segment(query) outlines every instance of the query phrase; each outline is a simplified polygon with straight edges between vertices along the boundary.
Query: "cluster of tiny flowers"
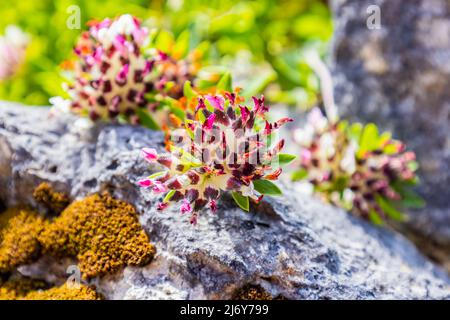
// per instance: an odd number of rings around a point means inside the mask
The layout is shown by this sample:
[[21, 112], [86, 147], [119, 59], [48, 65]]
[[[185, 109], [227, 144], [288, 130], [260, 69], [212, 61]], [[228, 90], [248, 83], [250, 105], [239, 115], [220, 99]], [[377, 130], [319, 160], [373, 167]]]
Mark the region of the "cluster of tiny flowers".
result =
[[29, 36], [26, 34], [19, 28], [15, 26], [8, 26], [5, 31], [5, 35], [0, 37], [0, 81], [7, 79], [14, 75], [17, 71], [20, 66], [23, 62], [25, 58], [26, 51], [29, 41]]
[[74, 83], [68, 86], [68, 92], [71, 102], [70, 108], [73, 112], [89, 116], [91, 120], [95, 121], [99, 119], [114, 119], [120, 115], [131, 117], [131, 122], [136, 121], [135, 112], [136, 107], [146, 107], [145, 94], [153, 89], [153, 81], [150, 80], [155, 60], [146, 59], [141, 52], [148, 35], [148, 30], [141, 26], [140, 22], [130, 15], [123, 15], [113, 20], [107, 19], [100, 22], [91, 23], [89, 31], [82, 34], [74, 50], [78, 58], [74, 63], [73, 68]]
[[[92, 120], [111, 120], [121, 117], [133, 124], [139, 123], [139, 118], [136, 114], [137, 108], [144, 108], [152, 112], [158, 107], [158, 103], [148, 101], [147, 95], [160, 93], [175, 97], [179, 96], [179, 83], [188, 78], [190, 73], [187, 63], [175, 60], [166, 54], [153, 48], [143, 52], [148, 43], [148, 30], [134, 17], [130, 15], [123, 15], [115, 19], [106, 19], [100, 22], [91, 23], [89, 31], [82, 34], [74, 50], [78, 59], [74, 62], [66, 62], [65, 67], [72, 71], [73, 82], [66, 88], [70, 98], [70, 110], [75, 113], [88, 116]], [[62, 103], [60, 98], [53, 101]]]
[[263, 97], [261, 99], [253, 98], [254, 104], [253, 109], [239, 104], [240, 100], [235, 93], [226, 93], [222, 95], [199, 95], [197, 99], [196, 110], [194, 119], [185, 119], [182, 128], [176, 129], [171, 132], [171, 139], [170, 152], [166, 154], [157, 154], [156, 150], [149, 148], [142, 149], [142, 156], [149, 162], [157, 162], [168, 169], [139, 181], [140, 187], [151, 188], [154, 193], [167, 193], [163, 201], [158, 204], [158, 209], [163, 210], [172, 202], [181, 202], [180, 210], [181, 214], [189, 214], [191, 223], [196, 224], [199, 210], [207, 206], [215, 213], [217, 207], [217, 202], [222, 191], [228, 191], [237, 193], [243, 197], [248, 197], [257, 202], [261, 200], [262, 195], [254, 189], [253, 182], [260, 179], [271, 180], [276, 180], [281, 173], [281, 169], [271, 165], [274, 159], [283, 147], [285, 140], [280, 140], [273, 146], [269, 146], [268, 137], [282, 125], [292, 119], [285, 118], [273, 123], [267, 122], [265, 115], [268, 110]]
[[373, 144], [369, 149], [361, 145], [361, 136], [365, 128], [357, 124], [353, 128], [361, 128], [357, 134], [344, 122], [331, 123], [316, 109], [310, 113], [307, 123], [304, 128], [295, 131], [294, 138], [301, 147], [299, 179], [304, 179], [313, 185], [315, 191], [327, 201], [352, 211], [356, 214], [365, 218], [375, 220], [385, 219], [389, 217], [401, 220], [401, 216], [392, 217], [394, 210], [389, 210], [391, 204], [402, 200], [402, 195], [396, 190], [395, 185], [412, 183], [416, 180], [415, 171], [415, 154], [411, 152], [404, 152], [405, 147], [403, 143], [392, 139], [388, 133], [382, 135], [378, 137], [369, 137]]
[[183, 96], [183, 84], [187, 81], [192, 81], [197, 72], [198, 66], [193, 60], [192, 62], [190, 58], [178, 60], [166, 54], [160, 53], [162, 58], [156, 66], [159, 75], [160, 75], [155, 84], [156, 89], [163, 94], [173, 98], [178, 99]]

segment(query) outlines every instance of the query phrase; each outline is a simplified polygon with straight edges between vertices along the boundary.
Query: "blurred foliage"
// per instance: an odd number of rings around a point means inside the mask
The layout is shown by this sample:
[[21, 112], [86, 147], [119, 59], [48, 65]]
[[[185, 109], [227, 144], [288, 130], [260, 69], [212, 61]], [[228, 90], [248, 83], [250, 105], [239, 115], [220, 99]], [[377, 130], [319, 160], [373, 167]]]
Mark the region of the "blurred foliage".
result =
[[147, 25], [170, 31], [158, 36], [167, 39], [158, 41], [161, 47], [167, 46], [171, 43], [178, 43], [178, 48], [165, 48], [175, 52], [197, 48], [201, 48], [205, 65], [213, 65], [222, 64], [230, 68], [238, 84], [248, 88], [248, 95], [264, 89], [270, 101], [309, 106], [317, 100], [318, 82], [311, 70], [302, 58], [302, 51], [312, 48], [322, 54], [326, 53], [326, 43], [332, 32], [331, 17], [325, 0], [258, 0], [254, 1], [220, 0], [171, 0], [167, 1], [157, 0], [106, 1], [98, 0], [40, 0], [38, 1], [20, 1], [13, 4], [6, 1], [0, 2], [0, 33], [10, 24], [18, 25], [32, 36], [32, 41], [27, 53], [27, 60], [21, 71], [11, 79], [0, 84], [0, 99], [16, 100], [29, 104], [48, 104], [49, 97], [62, 94], [60, 70], [59, 65], [69, 56], [81, 30], [71, 30], [65, 25], [69, 15], [68, 8], [73, 5], [78, 5], [81, 10], [81, 25], [83, 29], [89, 20], [115, 16], [125, 13], [130, 13], [144, 20]]

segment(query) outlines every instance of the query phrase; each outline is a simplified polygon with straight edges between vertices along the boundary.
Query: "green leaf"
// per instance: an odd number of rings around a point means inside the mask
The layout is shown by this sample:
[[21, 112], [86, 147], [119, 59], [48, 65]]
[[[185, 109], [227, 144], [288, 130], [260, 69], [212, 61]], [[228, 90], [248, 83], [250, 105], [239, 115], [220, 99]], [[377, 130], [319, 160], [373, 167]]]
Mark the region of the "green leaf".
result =
[[158, 172], [153, 174], [149, 176], [148, 175], [148, 179], [153, 179], [162, 175], [166, 173], [166, 171], [160, 171], [162, 172]]
[[349, 124], [347, 120], [340, 120], [337, 124], [337, 129], [343, 132], [344, 132], [349, 128]]
[[245, 88], [242, 93], [241, 95], [246, 98], [250, 98], [260, 93], [272, 82], [276, 80], [277, 76], [276, 71], [275, 73], [272, 69], [270, 72], [265, 72], [261, 75], [258, 74], [258, 76], [251, 78], [245, 86]]
[[412, 191], [411, 194], [401, 200], [402, 205], [407, 208], [411, 208], [416, 209], [424, 208], [426, 205], [426, 201], [421, 197], [417, 195], [413, 194], [412, 195]]
[[155, 45], [157, 49], [158, 49], [166, 53], [169, 53], [175, 42], [173, 34], [171, 32], [164, 30], [159, 30], [159, 32], [157, 36]]
[[240, 193], [236, 192], [232, 192], [232, 196], [234, 200], [239, 207], [245, 211], [249, 212], [249, 198], [241, 195]]
[[185, 58], [189, 51], [190, 35], [189, 31], [187, 30], [186, 30], [180, 34], [177, 39], [174, 46], [173, 51], [173, 55], [177, 57], [178, 59]]
[[380, 135], [379, 142], [380, 145], [383, 145], [389, 142], [392, 138], [392, 133], [388, 131], [385, 132]]
[[414, 192], [405, 188], [403, 188], [400, 193], [402, 197], [401, 202], [402, 205], [407, 208], [413, 208], [418, 209], [422, 208], [426, 206], [426, 201], [421, 197]]
[[169, 81], [165, 83], [163, 91], [167, 93], [170, 92], [171, 89], [175, 86], [175, 82], [173, 81]]
[[253, 181], [254, 186], [255, 190], [264, 195], [281, 195], [282, 191], [272, 182], [268, 180], [260, 179], [261, 180], [257, 180]]
[[193, 156], [192, 154], [180, 147], [175, 146], [171, 146], [171, 151], [175, 150], [181, 154], [180, 161], [186, 166], [193, 167], [197, 167], [202, 165], [202, 162]]
[[163, 202], [169, 202], [173, 195], [175, 194], [176, 190], [170, 190], [166, 195], [163, 200]]
[[408, 186], [404, 184], [399, 182], [395, 182], [392, 186], [396, 192], [397, 192], [401, 195], [401, 199], [400, 201], [401, 205], [405, 207], [406, 208], [413, 208], [418, 209], [422, 208], [426, 206], [426, 201], [418, 195], [413, 191]]
[[376, 194], [375, 199], [375, 200], [381, 209], [391, 218], [398, 221], [402, 221], [405, 220], [405, 216], [395, 208], [394, 207], [389, 201], [382, 197]]
[[232, 84], [232, 80], [230, 72], [226, 72], [221, 78], [218, 83], [217, 85], [217, 89], [226, 91], [231, 92], [233, 91]]
[[201, 122], [199, 123], [204, 123], [206, 120], [206, 118], [202, 110], [199, 110], [199, 112], [197, 112], [197, 116], [199, 121]]
[[179, 118], [179, 119], [184, 120], [186, 115], [185, 114], [184, 110], [180, 108], [175, 99], [169, 97], [165, 97], [163, 101], [163, 105], [167, 106], [169, 109], [171, 113], [172, 113]]
[[291, 179], [294, 181], [303, 180], [306, 176], [307, 178], [308, 173], [305, 169], [301, 169], [294, 172], [293, 173]]
[[418, 162], [416, 161], [411, 161], [407, 163], [407, 166], [409, 170], [414, 171], [418, 170], [419, 166]]
[[394, 154], [397, 153], [397, 147], [393, 144], [389, 144], [384, 147], [383, 152], [388, 155]]
[[362, 133], [362, 135], [360, 141], [360, 151], [364, 152], [365, 151], [371, 151], [375, 150], [378, 146], [379, 138], [378, 129], [376, 125], [372, 123], [368, 123], [365, 127]]
[[182, 120], [184, 120], [186, 116], [185, 112], [181, 108], [173, 106], [170, 106], [170, 111], [177, 117]]
[[193, 98], [197, 95], [195, 91], [192, 89], [192, 85], [190, 81], [186, 81], [184, 84], [183, 91], [184, 96], [189, 99]]
[[372, 209], [369, 213], [369, 218], [371, 222], [377, 225], [382, 225], [383, 223], [383, 221], [376, 211]]
[[357, 142], [359, 142], [361, 137], [362, 131], [363, 128], [361, 123], [353, 123], [349, 128], [349, 133], [351, 138], [355, 140]]
[[141, 125], [142, 125], [147, 128], [154, 130], [160, 130], [160, 128], [153, 118], [150, 115], [146, 110], [142, 109], [137, 109], [136, 112], [139, 118]]
[[282, 153], [281, 152], [278, 156], [279, 165], [286, 165], [290, 163], [296, 159], [296, 156], [294, 155]]

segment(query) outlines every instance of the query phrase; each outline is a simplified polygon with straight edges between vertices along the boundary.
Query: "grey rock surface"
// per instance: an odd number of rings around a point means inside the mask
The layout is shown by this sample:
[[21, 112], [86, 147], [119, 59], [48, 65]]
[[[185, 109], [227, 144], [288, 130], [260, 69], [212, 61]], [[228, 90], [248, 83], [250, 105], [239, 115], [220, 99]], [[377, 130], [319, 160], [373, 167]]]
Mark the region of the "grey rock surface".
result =
[[[162, 213], [156, 211], [155, 204], [159, 199], [135, 185], [136, 180], [159, 168], [147, 166], [139, 157], [139, 149], [146, 146], [162, 149], [162, 134], [141, 128], [110, 125], [82, 129], [72, 116], [50, 117], [46, 108], [24, 107], [2, 104], [0, 110], [0, 200], [7, 206], [20, 203], [33, 205], [32, 190], [42, 181], [50, 181], [58, 190], [67, 192], [74, 199], [96, 192], [107, 190], [116, 197], [132, 203], [140, 213], [140, 220], [158, 251], [155, 260], [144, 268], [126, 267], [124, 271], [95, 281], [99, 289], [108, 299], [229, 299], [235, 290], [248, 283], [261, 285], [274, 296], [281, 294], [290, 299], [450, 299], [450, 280], [446, 274], [427, 259], [404, 237], [391, 231], [373, 226], [344, 212], [297, 193], [293, 184], [283, 183], [284, 197], [268, 198], [248, 213], [238, 210], [229, 198], [222, 200], [217, 214], [203, 212], [196, 227], [191, 226], [186, 218], [173, 209]], [[19, 267], [19, 271], [23, 274], [55, 282], [66, 281], [66, 267], [76, 261], [57, 261], [44, 257], [31, 265]]]
[[[423, 195], [429, 205], [424, 209], [411, 212], [411, 221], [406, 232], [410, 233], [426, 242], [433, 242], [442, 247], [450, 265], [450, 162], [450, 1], [444, 0], [331, 0], [335, 21], [335, 33], [333, 43], [333, 60], [332, 65], [335, 81], [335, 92], [337, 103], [343, 116], [350, 119], [376, 123], [384, 129], [392, 130], [396, 138], [403, 140], [417, 154], [421, 167], [420, 174], [422, 182], [419, 192]], [[373, 5], [380, 7], [380, 29], [368, 29], [367, 24], [368, 17], [374, 14]]]

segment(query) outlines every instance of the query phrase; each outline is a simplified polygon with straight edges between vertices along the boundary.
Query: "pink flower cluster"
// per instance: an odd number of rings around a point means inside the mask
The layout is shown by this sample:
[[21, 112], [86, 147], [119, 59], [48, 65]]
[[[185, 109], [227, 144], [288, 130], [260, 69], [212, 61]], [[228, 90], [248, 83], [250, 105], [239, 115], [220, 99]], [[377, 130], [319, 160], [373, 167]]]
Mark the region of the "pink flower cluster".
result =
[[273, 166], [272, 162], [284, 145], [284, 139], [271, 146], [268, 138], [285, 123], [292, 120], [287, 118], [271, 123], [266, 120], [265, 115], [268, 109], [264, 102], [264, 98], [258, 99], [253, 97], [254, 107], [237, 104], [236, 93], [227, 93], [220, 95], [199, 95], [197, 100], [196, 115], [195, 119], [186, 119], [183, 128], [171, 131], [171, 152], [167, 154], [158, 154], [155, 149], [148, 148], [142, 150], [143, 157], [148, 162], [161, 164], [166, 170], [139, 181], [139, 185], [145, 188], [149, 188], [156, 193], [167, 193], [163, 201], [159, 203], [158, 209], [163, 210], [172, 202], [181, 202], [180, 210], [181, 214], [190, 214], [190, 222], [196, 224], [199, 210], [207, 206], [214, 212], [217, 208], [217, 202], [222, 191], [229, 191], [235, 193], [242, 197], [260, 201], [263, 195], [255, 189], [254, 182], [260, 180], [276, 180], [281, 173], [281, 168]]
[[10, 26], [6, 28], [5, 35], [0, 37], [0, 81], [7, 79], [14, 75], [17, 71], [20, 66], [23, 62], [25, 58], [26, 49], [28, 45], [29, 41], [28, 35], [24, 33], [21, 29], [15, 26]]
[[[119, 118], [133, 124], [139, 123], [138, 109], [141, 108], [152, 113], [159, 105], [153, 101], [149, 102], [148, 97], [157, 94], [179, 97], [179, 88], [189, 76], [189, 70], [182, 61], [177, 61], [161, 51], [151, 48], [144, 52], [149, 40], [148, 30], [134, 17], [127, 14], [114, 19], [106, 19], [100, 22], [91, 23], [89, 31], [82, 34], [74, 50], [78, 58], [73, 63], [69, 62], [65, 64], [71, 75], [72, 81], [67, 87], [67, 91], [70, 98], [70, 111], [88, 117], [92, 120], [111, 120]], [[57, 102], [62, 99], [53, 99]]]
[[387, 218], [402, 219], [402, 214], [399, 210], [403, 205], [405, 186], [416, 183], [415, 171], [417, 167], [414, 152], [405, 152], [405, 147], [403, 143], [392, 139], [389, 133], [379, 134], [375, 126], [371, 124], [364, 126], [358, 123], [349, 126], [346, 122], [331, 123], [316, 109], [309, 114], [307, 125], [295, 132], [295, 138], [301, 147], [300, 162], [301, 169], [293, 175], [312, 184], [315, 191], [328, 201], [352, 211], [358, 215], [378, 222]]

